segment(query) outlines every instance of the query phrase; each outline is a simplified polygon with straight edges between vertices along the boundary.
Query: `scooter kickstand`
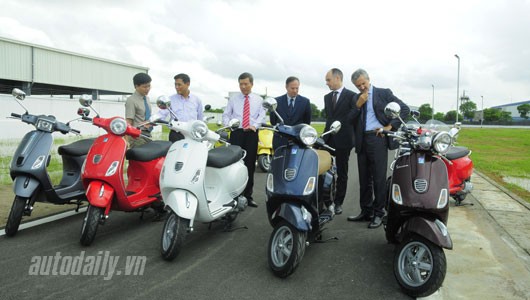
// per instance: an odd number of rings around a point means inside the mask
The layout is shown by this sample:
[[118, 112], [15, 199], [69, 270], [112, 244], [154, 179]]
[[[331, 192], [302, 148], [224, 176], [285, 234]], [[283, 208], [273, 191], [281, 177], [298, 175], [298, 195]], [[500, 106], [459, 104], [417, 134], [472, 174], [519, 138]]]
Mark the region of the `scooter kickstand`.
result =
[[225, 225], [225, 226], [223, 231], [228, 232], [232, 232], [239, 229], [248, 229], [248, 227], [244, 225], [242, 226], [236, 227], [232, 227], [232, 224], [229, 224]]

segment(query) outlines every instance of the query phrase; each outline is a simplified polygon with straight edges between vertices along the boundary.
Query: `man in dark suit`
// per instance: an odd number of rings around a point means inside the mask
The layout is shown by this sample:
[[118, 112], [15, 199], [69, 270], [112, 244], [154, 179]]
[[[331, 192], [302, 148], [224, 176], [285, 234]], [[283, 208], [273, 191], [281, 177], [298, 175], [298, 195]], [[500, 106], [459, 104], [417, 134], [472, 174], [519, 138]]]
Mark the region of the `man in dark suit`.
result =
[[399, 104], [401, 108], [400, 118], [405, 119], [410, 111], [407, 105], [395, 96], [390, 89], [377, 88], [370, 84], [370, 79], [367, 72], [362, 69], [358, 69], [352, 75], [351, 80], [361, 93], [355, 97], [354, 119], [355, 137], [355, 148], [357, 155], [360, 190], [360, 203], [361, 211], [359, 215], [348, 217], [348, 221], [371, 221], [367, 228], [378, 228], [382, 223], [382, 219], [385, 213], [384, 208], [387, 195], [386, 186], [388, 155], [388, 139], [377, 131], [382, 128], [388, 131], [397, 130], [400, 125], [399, 119], [390, 119], [384, 113], [385, 106], [392, 101]]
[[[282, 96], [276, 98], [277, 102], [277, 108], [276, 110], [283, 120], [285, 125], [295, 125], [303, 123], [309, 125], [311, 122], [311, 112], [310, 101], [309, 99], [298, 94], [300, 83], [298, 77], [291, 76], [286, 79], [286, 89], [287, 93]], [[287, 139], [275, 133], [273, 140], [273, 150], [283, 145], [287, 145]], [[271, 113], [270, 118], [271, 124], [275, 126], [279, 121], [275, 113]]]
[[327, 72], [325, 79], [328, 86], [332, 92], [324, 96], [326, 119], [325, 131], [328, 131], [332, 123], [337, 120], [341, 122], [341, 128], [338, 134], [325, 136], [326, 143], [335, 149], [336, 164], [337, 170], [337, 188], [334, 203], [334, 210], [335, 214], [341, 214], [345, 195], [346, 195], [348, 174], [348, 162], [351, 151], [354, 145], [353, 123], [354, 105], [355, 107], [354, 98], [357, 94], [352, 91], [347, 89], [343, 86], [343, 74], [341, 70], [334, 68]]

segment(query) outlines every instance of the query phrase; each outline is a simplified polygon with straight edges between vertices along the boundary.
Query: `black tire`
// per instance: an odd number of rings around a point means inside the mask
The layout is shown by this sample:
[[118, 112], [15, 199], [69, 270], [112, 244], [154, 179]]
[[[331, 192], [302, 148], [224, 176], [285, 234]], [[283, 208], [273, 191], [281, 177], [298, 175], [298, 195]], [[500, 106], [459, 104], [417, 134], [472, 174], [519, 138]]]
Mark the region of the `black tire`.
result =
[[271, 155], [263, 154], [258, 156], [258, 165], [261, 170], [266, 173], [269, 172], [271, 164]]
[[82, 246], [87, 246], [91, 245], [95, 238], [98, 226], [102, 217], [104, 212], [103, 208], [96, 207], [89, 205], [82, 225], [80, 242]]
[[280, 221], [275, 227], [270, 238], [268, 248], [268, 262], [271, 269], [274, 274], [279, 277], [284, 278], [292, 274], [296, 269], [302, 259], [305, 252], [306, 233], [298, 231], [295, 227], [285, 221]]
[[164, 225], [161, 240], [161, 254], [164, 260], [170, 261], [177, 257], [181, 250], [183, 246], [188, 230], [189, 224], [189, 220], [180, 217], [173, 212], [171, 212]]
[[439, 289], [444, 280], [446, 272], [446, 258], [442, 248], [438, 246], [418, 235], [412, 235], [398, 246], [394, 259], [394, 273], [395, 277], [403, 291], [408, 295], [412, 297], [425, 297], [432, 294]]
[[15, 196], [8, 218], [5, 229], [6, 236], [11, 237], [15, 236], [18, 231], [26, 204], [28, 198], [24, 198], [17, 196]]

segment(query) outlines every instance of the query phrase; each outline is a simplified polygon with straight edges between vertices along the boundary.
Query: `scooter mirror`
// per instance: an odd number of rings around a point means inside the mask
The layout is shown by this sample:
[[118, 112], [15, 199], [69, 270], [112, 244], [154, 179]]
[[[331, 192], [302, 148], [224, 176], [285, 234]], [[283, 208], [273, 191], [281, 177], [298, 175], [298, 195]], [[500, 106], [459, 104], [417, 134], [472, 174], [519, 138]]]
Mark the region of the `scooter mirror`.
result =
[[91, 106], [92, 102], [93, 101], [89, 95], [85, 94], [84, 94], [80, 96], [79, 101], [79, 102], [82, 106], [87, 107]]
[[420, 112], [416, 110], [411, 110], [411, 112], [410, 112], [412, 117], [416, 119], [419, 118], [420, 114]]
[[156, 104], [159, 109], [168, 109], [166, 108], [170, 107], [170, 102], [167, 97], [168, 96], [162, 95], [157, 98]]
[[12, 94], [16, 99], [20, 100], [24, 100], [26, 96], [25, 92], [24, 92], [21, 90], [17, 88], [15, 88], [12, 90]]
[[78, 108], [77, 114], [82, 117], [86, 117], [90, 114], [90, 110], [87, 108], [81, 107], [83, 108]]
[[395, 102], [391, 102], [387, 104], [384, 110], [386, 116], [392, 118], [398, 118], [400, 115], [401, 108], [399, 104]]
[[276, 110], [277, 104], [276, 100], [273, 98], [269, 97], [264, 100], [262, 104], [263, 108], [270, 112]]
[[205, 111], [209, 111], [211, 109], [211, 105], [210, 104], [206, 104], [208, 105], [205, 105], [204, 109]]
[[341, 122], [339, 121], [335, 121], [331, 124], [330, 129], [334, 135], [335, 134], [341, 129]]
[[240, 121], [237, 119], [231, 119], [228, 124], [230, 128], [235, 129], [237, 129], [240, 125]]

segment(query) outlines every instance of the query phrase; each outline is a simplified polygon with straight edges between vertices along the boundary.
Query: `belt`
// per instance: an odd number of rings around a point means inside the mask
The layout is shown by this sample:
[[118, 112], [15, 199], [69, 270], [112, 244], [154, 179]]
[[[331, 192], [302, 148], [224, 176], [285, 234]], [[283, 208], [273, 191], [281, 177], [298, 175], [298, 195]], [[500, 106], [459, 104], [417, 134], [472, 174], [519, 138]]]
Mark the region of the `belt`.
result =
[[377, 130], [368, 130], [370, 131], [366, 131], [365, 130], [364, 135], [377, 135], [375, 134], [379, 131]]

